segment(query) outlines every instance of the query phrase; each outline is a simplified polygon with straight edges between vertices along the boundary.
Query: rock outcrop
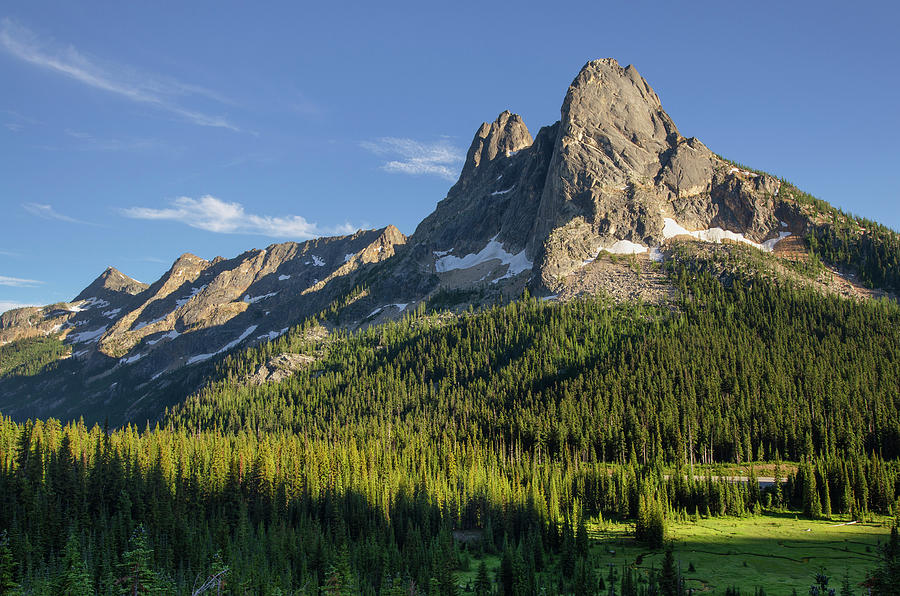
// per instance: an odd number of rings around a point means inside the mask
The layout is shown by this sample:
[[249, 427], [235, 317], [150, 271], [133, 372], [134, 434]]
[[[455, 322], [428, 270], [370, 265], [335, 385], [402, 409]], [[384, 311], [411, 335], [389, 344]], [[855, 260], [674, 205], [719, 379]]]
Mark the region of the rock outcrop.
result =
[[[780, 182], [769, 175], [745, 170], [716, 156], [699, 139], [683, 137], [654, 92], [633, 66], [622, 67], [613, 59], [587, 62], [567, 90], [558, 122], [541, 128], [534, 138], [519, 115], [507, 111], [479, 127], [468, 150], [459, 179], [408, 239], [393, 226], [340, 237], [276, 244], [227, 259], [182, 255], [161, 278], [148, 287], [110, 267], [70, 303], [11, 311], [0, 316], [0, 344], [31, 336], [56, 335], [71, 346], [78, 377], [87, 383], [126, 370], [125, 378], [139, 386], [233, 350], [271, 340], [340, 299], [342, 312], [333, 324], [351, 329], [396, 318], [432, 299], [459, 308], [517, 297], [527, 287], [541, 295], [557, 294], [564, 299], [582, 293], [603, 292], [622, 299], [665, 300], [669, 293], [664, 276], [632, 260], [633, 269], [624, 272], [616, 259], [597, 259], [602, 251], [663, 259], [670, 239], [680, 235], [708, 241], [736, 240], [769, 251], [780, 238], [803, 228], [775, 206]], [[283, 354], [254, 372], [254, 383], [279, 379], [308, 364], [310, 360]], [[109, 392], [90, 397], [111, 408], [119, 398], [110, 385]], [[89, 391], [80, 385], [70, 391]]]
[[[774, 214], [774, 198], [780, 185], [776, 179], [737, 168], [717, 157], [699, 139], [682, 137], [654, 91], [632, 66], [623, 68], [613, 59], [602, 59], [586, 63], [570, 86], [562, 106], [560, 122], [542, 129], [533, 141], [520, 117], [505, 111], [493, 124], [484, 123], [476, 133], [460, 178], [434, 212], [422, 222], [411, 239], [422, 260], [431, 260], [437, 274], [448, 272], [440, 263], [451, 255], [459, 258], [453, 272], [470, 263], [480, 268], [473, 277], [486, 282], [525, 276], [526, 268], [511, 276], [501, 265], [522, 250], [532, 286], [551, 290], [603, 250], [621, 253], [645, 253], [665, 242], [677, 229], [698, 232], [717, 228], [757, 244], [778, 237], [779, 223]], [[495, 269], [485, 272], [485, 265], [496, 252]]]

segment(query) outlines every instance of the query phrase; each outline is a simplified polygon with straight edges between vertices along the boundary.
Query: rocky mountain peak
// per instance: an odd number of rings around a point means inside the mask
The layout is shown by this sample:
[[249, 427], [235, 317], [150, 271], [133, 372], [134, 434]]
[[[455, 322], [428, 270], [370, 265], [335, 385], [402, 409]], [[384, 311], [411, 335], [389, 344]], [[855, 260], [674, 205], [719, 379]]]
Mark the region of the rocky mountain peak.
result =
[[506, 110], [499, 115], [496, 120], [490, 123], [484, 122], [476, 133], [467, 154], [462, 176], [469, 174], [483, 163], [492, 161], [499, 156], [506, 157], [532, 144], [533, 139], [521, 116]]
[[659, 165], [659, 155], [676, 144], [680, 135], [675, 125], [662, 108], [659, 98], [633, 66], [623, 68], [613, 59], [594, 60], [585, 65], [570, 85], [561, 109], [560, 146], [565, 147], [572, 145], [587, 145], [590, 149], [602, 153], [596, 156], [609, 161], [610, 171], [633, 173], [646, 176], [655, 173]]
[[93, 297], [108, 299], [107, 295], [111, 293], [118, 294], [136, 295], [147, 288], [147, 284], [138, 281], [122, 273], [118, 270], [110, 266], [77, 296], [73, 302], [89, 299]]

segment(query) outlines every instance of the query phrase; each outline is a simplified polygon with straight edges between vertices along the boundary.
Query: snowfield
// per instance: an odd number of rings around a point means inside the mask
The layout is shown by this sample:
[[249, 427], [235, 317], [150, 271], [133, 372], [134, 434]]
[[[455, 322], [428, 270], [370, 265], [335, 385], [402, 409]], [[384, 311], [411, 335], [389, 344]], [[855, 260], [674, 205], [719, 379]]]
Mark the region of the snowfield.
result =
[[448, 272], [453, 270], [468, 269], [493, 260], [498, 260], [503, 264], [508, 265], [507, 274], [498, 279], [510, 277], [531, 269], [534, 263], [528, 260], [524, 250], [514, 255], [504, 250], [502, 244], [496, 240], [497, 236], [494, 236], [480, 252], [459, 257], [450, 255], [442, 257], [435, 262], [436, 271], [440, 273]]
[[198, 362], [204, 361], [216, 355], [229, 350], [243, 341], [257, 329], [258, 325], [252, 325], [245, 330], [238, 338], [227, 344], [215, 352], [206, 354], [199, 354], [189, 358], [186, 364], [189, 365]]
[[750, 245], [766, 252], [771, 252], [779, 241], [791, 235], [791, 232], [781, 232], [777, 238], [768, 240], [761, 244], [748, 239], [742, 234], [733, 232], [716, 227], [704, 230], [690, 231], [679, 224], [672, 218], [664, 218], [664, 223], [663, 236], [667, 239], [682, 235], [687, 235], [699, 240], [709, 242], [720, 243], [724, 240], [730, 240]]

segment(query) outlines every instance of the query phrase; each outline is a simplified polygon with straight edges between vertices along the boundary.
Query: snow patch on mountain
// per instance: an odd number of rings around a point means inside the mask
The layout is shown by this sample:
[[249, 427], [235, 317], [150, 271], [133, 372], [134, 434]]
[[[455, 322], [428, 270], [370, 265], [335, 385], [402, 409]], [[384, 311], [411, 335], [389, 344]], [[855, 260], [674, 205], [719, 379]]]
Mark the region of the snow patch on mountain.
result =
[[190, 365], [195, 363], [204, 361], [216, 355], [229, 350], [236, 346], [248, 337], [257, 329], [258, 325], [252, 325], [245, 330], [240, 336], [213, 353], [200, 354], [190, 357], [186, 364]]
[[149, 345], [154, 345], [160, 341], [164, 339], [174, 339], [178, 337], [180, 333], [173, 329], [167, 333], [155, 339], [145, 341]]
[[176, 300], [176, 306], [180, 307], [188, 302], [195, 296], [208, 286], [205, 284], [199, 287], [192, 287], [191, 294], [183, 298]]
[[251, 297], [249, 294], [244, 296], [243, 301], [249, 304], [254, 304], [260, 301], [274, 296], [280, 292], [276, 291], [277, 292], [273, 292], [255, 297]]
[[515, 254], [507, 252], [501, 243], [496, 240], [498, 236], [494, 236], [482, 250], [477, 253], [466, 255], [462, 257], [456, 257], [451, 255], [442, 257], [436, 261], [435, 266], [437, 272], [442, 273], [462, 269], [468, 269], [493, 260], [498, 260], [503, 264], [508, 265], [508, 270], [504, 278], [516, 275], [533, 267], [533, 262], [528, 260], [524, 250]]
[[70, 340], [75, 343], [96, 343], [106, 330], [108, 325], [105, 325], [95, 330], [81, 332], [69, 335]]
[[778, 237], [767, 241], [761, 244], [753, 241], [747, 238], [741, 233], [737, 233], [717, 227], [695, 231], [690, 231], [679, 224], [672, 218], [664, 218], [664, 223], [663, 236], [667, 239], [682, 235], [686, 235], [702, 241], [718, 243], [728, 240], [748, 244], [766, 252], [771, 252], [779, 241], [792, 234], [789, 232], [781, 232]]

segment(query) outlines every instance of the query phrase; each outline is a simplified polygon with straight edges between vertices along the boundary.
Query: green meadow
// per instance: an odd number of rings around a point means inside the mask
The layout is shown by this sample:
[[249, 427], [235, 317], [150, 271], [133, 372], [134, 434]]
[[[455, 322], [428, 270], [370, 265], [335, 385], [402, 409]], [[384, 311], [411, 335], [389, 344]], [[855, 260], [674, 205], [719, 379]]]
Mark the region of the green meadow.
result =
[[[793, 513], [767, 513], [749, 517], [710, 517], [696, 521], [670, 522], [667, 526], [667, 538], [686, 581], [685, 587], [704, 594], [724, 594], [728, 587], [737, 587], [742, 595], [753, 594], [756, 588], [763, 588], [768, 596], [790, 595], [795, 588], [800, 596], [807, 595], [817, 573], [823, 572], [830, 578], [829, 585], [839, 592], [845, 573], [849, 575], [855, 594], [866, 594], [865, 589], [859, 585], [879, 562], [879, 547], [886, 542], [890, 532], [890, 518], [875, 517], [873, 521], [850, 523], [840, 519], [811, 521]], [[649, 549], [633, 539], [633, 524], [594, 521], [588, 524], [595, 572], [602, 575], [608, 590], [611, 569], [618, 595], [623, 570], [629, 566], [644, 582], [650, 573], [661, 568], [665, 551]], [[482, 559], [472, 558], [470, 570], [457, 575], [460, 586], [474, 585], [476, 570]], [[486, 555], [485, 560], [492, 577], [499, 567], [500, 557]]]

